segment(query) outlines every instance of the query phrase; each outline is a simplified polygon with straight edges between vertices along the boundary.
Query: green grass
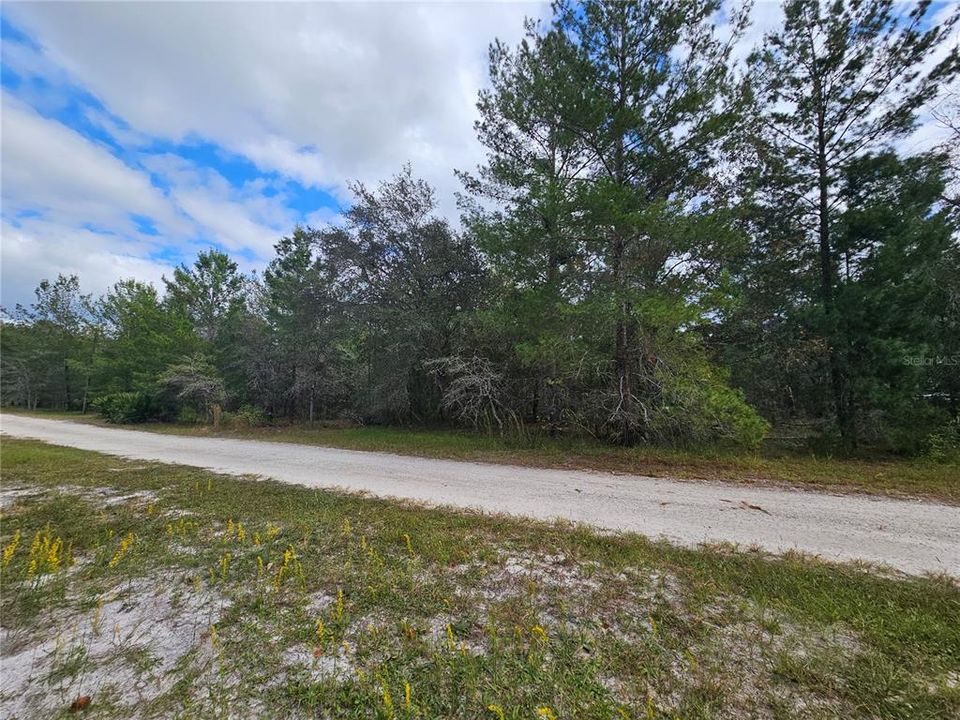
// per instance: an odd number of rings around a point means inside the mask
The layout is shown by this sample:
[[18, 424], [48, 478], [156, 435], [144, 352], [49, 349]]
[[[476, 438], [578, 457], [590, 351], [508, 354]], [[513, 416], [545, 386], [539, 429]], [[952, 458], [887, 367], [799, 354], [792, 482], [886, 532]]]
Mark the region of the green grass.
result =
[[[226, 477], [186, 467], [139, 463], [27, 441], [3, 440], [3, 489], [12, 502], [1, 517], [4, 548], [19, 531], [22, 540], [3, 567], [4, 674], [17, 677], [37, 647], [46, 651], [26, 689], [3, 696], [4, 703], [28, 703], [27, 717], [70, 717], [69, 706], [79, 695], [90, 695], [89, 717], [127, 717], [134, 707], [144, 717], [498, 718], [550, 718], [864, 717], [942, 718], [960, 715], [960, 588], [949, 578], [893, 578], [792, 556], [778, 558], [721, 547], [690, 551], [628, 535], [599, 535], [584, 528], [441, 510], [275, 483]], [[59, 569], [46, 573], [50, 552], [32, 551], [39, 568], [30, 574], [31, 544], [36, 534], [62, 540]]]
[[[960, 463], [938, 463], [921, 459], [879, 457], [846, 458], [814, 454], [772, 446], [757, 452], [710, 448], [684, 450], [652, 446], [614, 447], [580, 439], [544, 438], [525, 444], [490, 435], [458, 431], [371, 426], [346, 428], [301, 424], [278, 427], [213, 429], [203, 425], [148, 424], [128, 427], [170, 434], [243, 438], [371, 451], [383, 451], [417, 456], [557, 468], [586, 469], [662, 477], [795, 486], [837, 492], [854, 492], [933, 499], [960, 504]], [[105, 424], [95, 415], [46, 412], [42, 416]]]

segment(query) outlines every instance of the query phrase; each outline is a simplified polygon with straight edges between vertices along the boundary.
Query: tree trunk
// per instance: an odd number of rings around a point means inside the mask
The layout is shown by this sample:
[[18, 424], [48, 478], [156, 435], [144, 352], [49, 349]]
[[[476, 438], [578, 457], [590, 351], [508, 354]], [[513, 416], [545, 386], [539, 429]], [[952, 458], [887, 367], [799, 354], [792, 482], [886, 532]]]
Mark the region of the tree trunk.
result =
[[[629, 323], [631, 308], [629, 301], [621, 295], [619, 306], [619, 316], [615, 329], [615, 354], [614, 359], [618, 388], [618, 406], [620, 421], [621, 442], [626, 445], [632, 444], [634, 438], [633, 415], [633, 386], [630, 363], [629, 342]], [[616, 241], [614, 258], [615, 262], [614, 273], [618, 295], [625, 292], [624, 243], [620, 238]]]
[[222, 412], [221, 404], [217, 403], [212, 405], [212, 411], [213, 427], [215, 430], [220, 428]]
[[[616, 291], [619, 298], [619, 315], [615, 331], [615, 365], [618, 385], [619, 411], [621, 422], [621, 442], [626, 445], [632, 444], [635, 438], [633, 391], [629, 346], [629, 332], [631, 304], [627, 298], [626, 237], [622, 229], [617, 229], [614, 247], [614, 275]], [[618, 76], [617, 117], [625, 111], [628, 102], [627, 79], [627, 31], [626, 16], [621, 13], [617, 71]], [[625, 135], [620, 131], [614, 150], [614, 177], [617, 184], [622, 187], [628, 186], [625, 162]]]
[[89, 390], [92, 372], [95, 362], [99, 341], [99, 331], [95, 329], [94, 333], [89, 365], [86, 374], [82, 400], [82, 414], [86, 414]]
[[839, 321], [834, 302], [834, 288], [836, 275], [830, 237], [829, 214], [829, 181], [823, 111], [822, 107], [818, 117], [818, 206], [819, 223], [818, 232], [821, 290], [821, 295], [827, 327], [828, 357], [832, 398], [838, 427], [843, 443], [853, 447], [856, 443], [850, 405], [848, 397], [847, 379], [842, 356], [837, 344], [841, 341], [838, 330]]
[[70, 377], [68, 360], [65, 355], [64, 360], [64, 378], [65, 400], [65, 408], [69, 411], [71, 402], [71, 396]]

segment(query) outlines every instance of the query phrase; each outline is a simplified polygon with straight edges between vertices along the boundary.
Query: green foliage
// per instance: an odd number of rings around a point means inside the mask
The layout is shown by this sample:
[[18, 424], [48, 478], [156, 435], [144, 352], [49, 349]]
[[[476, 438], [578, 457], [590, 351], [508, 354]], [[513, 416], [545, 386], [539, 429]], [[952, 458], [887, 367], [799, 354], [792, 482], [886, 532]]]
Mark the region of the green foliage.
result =
[[[503, 284], [491, 315], [487, 319], [489, 355], [499, 374], [520, 381], [517, 396], [530, 399], [515, 411], [555, 427], [574, 426], [616, 442], [727, 437], [755, 442], [757, 432], [732, 432], [724, 407], [752, 414], [736, 393], [702, 392], [681, 381], [686, 366], [707, 364], [701, 345], [680, 339], [712, 309], [692, 299], [710, 297], [709, 276], [723, 246], [736, 239], [720, 199], [708, 181], [720, 142], [738, 114], [727, 66], [729, 47], [715, 36], [710, 18], [719, 6], [709, 1], [559, 3], [550, 26], [529, 24], [526, 38], [514, 51], [497, 42], [490, 50], [491, 90], [480, 93], [478, 135], [490, 153], [477, 178], [464, 174], [468, 191], [500, 206], [492, 212], [479, 203], [469, 207], [470, 228]], [[744, 15], [738, 9], [730, 19], [734, 37], [743, 31]], [[709, 409], [710, 418], [680, 417]]]
[[742, 391], [730, 387], [717, 372], [704, 363], [697, 365], [678, 375], [661, 373], [658, 377], [662, 384], [662, 404], [651, 425], [651, 433], [662, 441], [686, 444], [714, 445], [727, 443], [748, 448], [758, 448], [770, 427], [745, 400]]
[[266, 413], [261, 408], [250, 405], [243, 405], [234, 412], [231, 419], [232, 424], [242, 427], [251, 428], [263, 427], [269, 424], [269, 419]]
[[181, 407], [176, 416], [176, 422], [181, 424], [190, 425], [198, 424], [203, 422], [203, 419], [197, 409], [190, 405], [186, 405]]
[[36, 301], [28, 307], [17, 306], [12, 323], [4, 325], [2, 363], [2, 396], [4, 402], [34, 408], [40, 406], [86, 410], [91, 377], [97, 360], [102, 333], [95, 304], [90, 296], [81, 294], [78, 276], [59, 276], [55, 282], [43, 280], [35, 290]]
[[930, 434], [926, 440], [924, 451], [924, 456], [936, 462], [960, 462], [960, 418], [955, 418], [936, 431]]
[[163, 302], [153, 286], [133, 280], [118, 282], [99, 302], [98, 306], [106, 341], [94, 372], [94, 381], [99, 392], [122, 391], [153, 391], [158, 377], [168, 365], [183, 355], [195, 351], [200, 342], [186, 315], [179, 309]]
[[172, 280], [164, 280], [170, 304], [185, 313], [191, 320], [197, 332], [204, 340], [212, 342], [220, 337], [226, 321], [236, 316], [242, 308], [244, 279], [238, 270], [237, 264], [221, 251], [211, 249], [200, 253], [191, 267], [184, 265], [175, 268]]
[[108, 422], [117, 424], [138, 423], [146, 422], [157, 418], [159, 411], [158, 405], [154, 398], [143, 392], [119, 392], [103, 395], [95, 400], [94, 406]]

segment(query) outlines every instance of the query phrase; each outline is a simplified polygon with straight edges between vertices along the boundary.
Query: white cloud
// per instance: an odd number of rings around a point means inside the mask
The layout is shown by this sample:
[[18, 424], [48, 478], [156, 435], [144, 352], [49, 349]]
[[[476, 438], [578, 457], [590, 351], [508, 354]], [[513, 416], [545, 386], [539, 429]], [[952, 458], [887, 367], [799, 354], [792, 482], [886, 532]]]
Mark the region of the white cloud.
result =
[[286, 197], [281, 191], [265, 194], [268, 182], [262, 179], [252, 181], [238, 187], [231, 185], [222, 175], [210, 168], [199, 167], [174, 154], [142, 155], [142, 163], [170, 186], [170, 200], [196, 224], [200, 234], [229, 250], [251, 253], [260, 260], [269, 259], [278, 236], [293, 226], [297, 219], [284, 203]]
[[101, 147], [58, 122], [44, 118], [28, 107], [4, 93], [2, 121], [3, 197], [4, 212], [41, 211], [48, 217], [69, 226], [88, 224], [101, 225], [120, 231], [136, 229], [129, 217], [130, 213], [154, 217], [167, 229], [182, 229], [182, 225], [161, 192], [151, 184], [147, 176], [130, 168]]
[[[273, 243], [297, 221], [285, 205], [283, 192], [264, 193], [265, 181], [255, 181], [236, 188], [211, 168], [199, 168], [177, 155], [142, 155], [142, 168], [128, 166], [107, 149], [54, 120], [43, 117], [29, 107], [4, 93], [2, 123], [3, 226], [0, 253], [2, 260], [2, 302], [7, 305], [28, 301], [38, 281], [61, 274], [79, 274], [86, 289], [101, 292], [117, 280], [128, 276], [156, 282], [170, 264], [149, 259], [158, 255], [175, 258], [217, 243], [252, 260], [243, 262], [247, 270], [261, 265], [271, 256]], [[156, 234], [143, 231], [131, 214], [153, 219]], [[152, 184], [148, 170], [164, 181], [167, 193]]]
[[[334, 172], [324, 160], [322, 154], [312, 148], [297, 147], [293, 142], [285, 138], [275, 135], [243, 143], [237, 150], [259, 167], [272, 169], [306, 186], [316, 186], [323, 187], [332, 185], [322, 179], [334, 177]], [[329, 188], [341, 199], [348, 197], [338, 185]]]
[[5, 221], [0, 226], [3, 240], [2, 265], [2, 279], [4, 306], [11, 311], [16, 303], [27, 304], [33, 300], [33, 291], [42, 279], [55, 279], [58, 274], [79, 274], [83, 293], [101, 294], [120, 279], [133, 277], [143, 281], [152, 282], [161, 288], [161, 276], [171, 268], [165, 263], [149, 259], [150, 251], [158, 249], [147, 242], [132, 242], [129, 238], [81, 229], [69, 229], [60, 224], [33, 218], [23, 221], [20, 227], [15, 227]]
[[139, 131], [176, 141], [196, 134], [252, 159], [262, 170], [278, 171], [303, 183], [329, 189], [342, 198], [347, 180], [376, 181], [397, 170], [404, 161], [412, 160], [415, 170], [436, 184], [446, 207], [452, 208], [456, 181], [450, 169], [474, 165], [483, 155], [473, 135], [476, 93], [486, 77], [486, 46], [497, 36], [515, 42], [521, 35], [524, 15], [545, 15], [549, 9], [542, 3], [469, 3], [447, 4], [369, 3], [274, 4], [168, 3], [76, 3], [51, 5], [19, 4], [8, 6], [12, 18], [42, 43], [49, 58], [105, 103], [107, 108]]

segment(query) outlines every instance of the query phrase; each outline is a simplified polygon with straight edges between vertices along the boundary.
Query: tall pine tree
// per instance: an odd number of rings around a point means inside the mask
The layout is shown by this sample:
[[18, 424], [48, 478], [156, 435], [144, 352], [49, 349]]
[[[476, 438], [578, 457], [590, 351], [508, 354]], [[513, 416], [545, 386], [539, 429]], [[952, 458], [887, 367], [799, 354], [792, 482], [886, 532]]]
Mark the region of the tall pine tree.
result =
[[816, 330], [822, 340], [829, 369], [830, 394], [839, 432], [848, 445], [856, 444], [856, 423], [849, 353], [842, 314], [836, 303], [842, 253], [836, 238], [838, 218], [844, 207], [840, 186], [854, 164], [867, 153], [883, 149], [913, 129], [919, 109], [935, 96], [940, 85], [953, 79], [958, 69], [957, 48], [949, 49], [938, 62], [930, 63], [957, 23], [957, 12], [935, 23], [930, 1], [907, 6], [890, 0], [862, 0], [822, 3], [815, 0], [788, 0], [782, 29], [767, 36], [762, 47], [750, 59], [758, 107], [755, 139], [759, 147], [767, 202], [795, 220], [793, 234], [797, 247], [781, 249], [800, 258], [798, 270], [815, 277], [819, 318]]

